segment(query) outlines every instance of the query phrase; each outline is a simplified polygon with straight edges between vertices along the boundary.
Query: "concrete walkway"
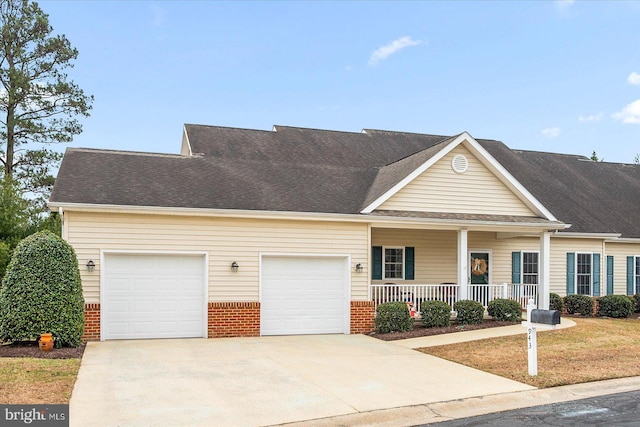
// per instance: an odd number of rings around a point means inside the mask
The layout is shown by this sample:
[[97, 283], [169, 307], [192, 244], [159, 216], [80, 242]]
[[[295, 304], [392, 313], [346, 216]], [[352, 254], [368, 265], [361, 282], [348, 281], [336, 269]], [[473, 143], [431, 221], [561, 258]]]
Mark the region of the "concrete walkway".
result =
[[[391, 342], [397, 345], [412, 349], [452, 344], [490, 338], [522, 334], [526, 333], [528, 328], [522, 324], [517, 324], [512, 326], [508, 326], [453, 333], [399, 340]], [[556, 329], [562, 329], [575, 326], [576, 324], [573, 320], [562, 317], [561, 324], [556, 326]]]
[[201, 426], [260, 426], [357, 414], [394, 408], [534, 389], [530, 386], [431, 356], [397, 345], [362, 335], [323, 335], [248, 338], [114, 341], [88, 343], [70, 402], [70, 426], [156, 426], [160, 425]]

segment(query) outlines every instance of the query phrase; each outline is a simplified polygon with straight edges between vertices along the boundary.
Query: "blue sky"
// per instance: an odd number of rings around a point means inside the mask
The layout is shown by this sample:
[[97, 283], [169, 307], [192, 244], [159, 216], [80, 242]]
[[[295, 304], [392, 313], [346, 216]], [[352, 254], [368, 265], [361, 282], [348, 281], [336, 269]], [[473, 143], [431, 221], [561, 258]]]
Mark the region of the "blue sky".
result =
[[41, 8], [48, 14], [55, 33], [64, 33], [81, 54], [68, 75], [88, 93], [96, 96], [91, 117], [83, 121], [84, 131], [70, 146], [179, 153], [183, 123], [192, 123], [269, 130], [273, 124], [357, 132], [367, 128], [449, 135], [467, 131], [476, 138], [499, 139], [513, 148], [590, 155], [594, 149], [605, 161], [632, 163], [640, 147], [640, 2], [553, 1], [439, 2], [306, 2], [41, 1]]

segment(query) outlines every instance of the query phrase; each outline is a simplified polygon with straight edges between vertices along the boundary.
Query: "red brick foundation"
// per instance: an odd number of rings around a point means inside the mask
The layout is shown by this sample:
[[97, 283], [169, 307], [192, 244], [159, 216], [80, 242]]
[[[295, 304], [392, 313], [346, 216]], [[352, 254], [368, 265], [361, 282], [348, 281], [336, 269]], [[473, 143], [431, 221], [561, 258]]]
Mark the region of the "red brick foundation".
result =
[[351, 334], [363, 334], [371, 332], [374, 330], [374, 318], [375, 314], [373, 301], [351, 301], [350, 322]]
[[260, 336], [260, 302], [208, 302], [208, 338], [229, 337], [251, 337]]
[[[208, 302], [208, 338], [229, 337], [251, 337], [260, 336], [260, 302]], [[350, 326], [352, 334], [368, 333], [374, 330], [374, 303], [370, 301], [351, 301], [350, 318]], [[85, 324], [82, 339], [86, 341], [100, 340], [100, 304], [85, 304]]]
[[100, 340], [100, 304], [85, 304], [84, 308], [85, 312], [85, 322], [82, 340], [89, 341]]

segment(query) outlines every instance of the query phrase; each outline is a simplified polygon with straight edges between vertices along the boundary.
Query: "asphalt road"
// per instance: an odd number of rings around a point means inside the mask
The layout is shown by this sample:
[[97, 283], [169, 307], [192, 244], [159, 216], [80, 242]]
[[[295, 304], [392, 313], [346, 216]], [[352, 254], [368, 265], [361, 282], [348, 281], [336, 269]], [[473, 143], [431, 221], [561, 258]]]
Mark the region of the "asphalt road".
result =
[[498, 427], [539, 426], [631, 426], [636, 427], [640, 425], [640, 391], [606, 395], [574, 401], [545, 405], [522, 409], [489, 414], [475, 417], [465, 418], [437, 423], [437, 427], [470, 426], [494, 426]]

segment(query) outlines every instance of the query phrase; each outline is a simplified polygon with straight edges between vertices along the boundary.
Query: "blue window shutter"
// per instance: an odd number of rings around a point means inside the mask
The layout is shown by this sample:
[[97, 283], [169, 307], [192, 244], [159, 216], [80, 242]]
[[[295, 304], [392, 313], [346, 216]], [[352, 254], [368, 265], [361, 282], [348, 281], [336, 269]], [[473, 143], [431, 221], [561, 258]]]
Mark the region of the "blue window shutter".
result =
[[521, 276], [521, 252], [512, 252], [512, 284], [520, 284]]
[[594, 253], [593, 256], [593, 296], [600, 296], [601, 280], [601, 255], [598, 253]]
[[606, 261], [607, 264], [606, 277], [607, 295], [612, 295], [614, 292], [614, 257], [609, 255], [608, 254]]
[[372, 269], [372, 280], [382, 280], [382, 246], [374, 246], [372, 249], [372, 260], [373, 264]]
[[567, 264], [566, 291], [567, 295], [574, 294], [575, 292], [575, 253], [569, 252], [567, 255]]
[[415, 247], [405, 247], [405, 280], [414, 280], [415, 252]]
[[627, 259], [627, 295], [633, 295], [635, 294], [634, 283], [634, 256], [628, 256]]

